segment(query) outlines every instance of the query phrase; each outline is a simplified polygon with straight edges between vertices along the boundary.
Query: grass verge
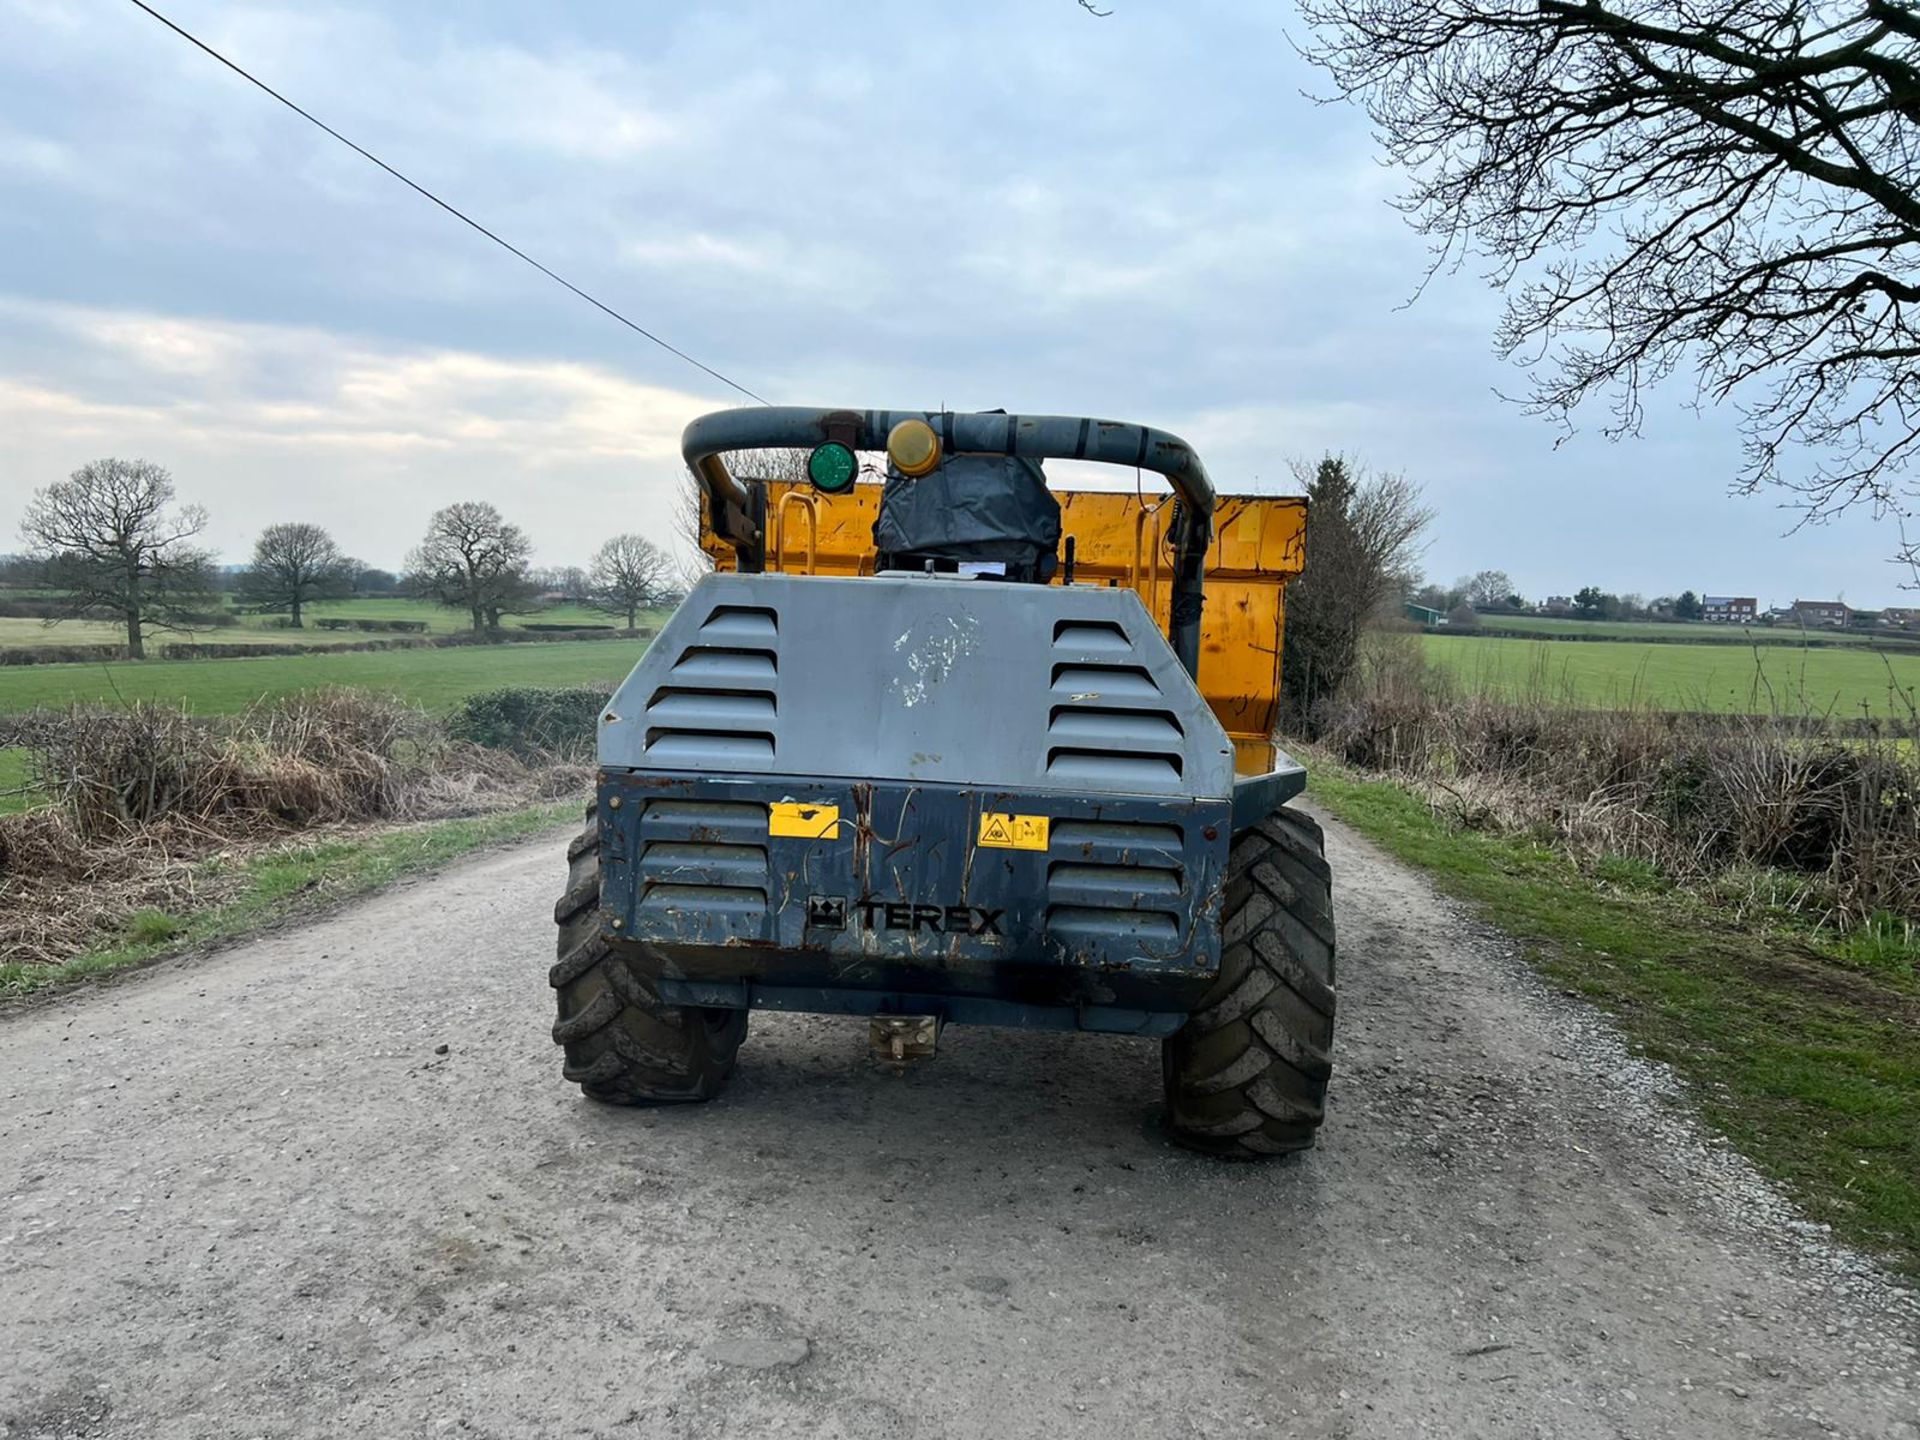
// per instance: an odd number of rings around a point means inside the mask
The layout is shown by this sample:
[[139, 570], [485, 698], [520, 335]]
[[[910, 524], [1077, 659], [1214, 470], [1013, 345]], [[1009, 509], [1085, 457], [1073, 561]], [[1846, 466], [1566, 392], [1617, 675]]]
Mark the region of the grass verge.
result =
[[378, 832], [334, 835], [280, 845], [236, 859], [211, 858], [202, 865], [210, 886], [225, 897], [211, 907], [180, 913], [147, 909], [132, 916], [118, 940], [57, 965], [0, 964], [0, 998], [15, 998], [140, 965], [205, 944], [232, 940], [286, 919], [376, 891], [404, 877], [430, 870], [488, 846], [519, 840], [577, 818], [581, 803], [570, 799], [474, 818], [437, 821]]
[[1392, 855], [1429, 872], [1441, 889], [1468, 902], [1523, 944], [1540, 970], [1614, 1015], [1638, 1052], [1670, 1065], [1689, 1082], [1703, 1116], [1789, 1193], [1803, 1211], [1855, 1247], [1884, 1256], [1909, 1278], [1920, 1278], [1920, 992], [1910, 967], [1870, 946], [1762, 923], [1731, 929], [1723, 911], [1665, 886], [1658, 875], [1631, 863], [1581, 868], [1562, 853], [1523, 838], [1452, 828], [1406, 789], [1318, 760], [1309, 792], [1328, 810]]

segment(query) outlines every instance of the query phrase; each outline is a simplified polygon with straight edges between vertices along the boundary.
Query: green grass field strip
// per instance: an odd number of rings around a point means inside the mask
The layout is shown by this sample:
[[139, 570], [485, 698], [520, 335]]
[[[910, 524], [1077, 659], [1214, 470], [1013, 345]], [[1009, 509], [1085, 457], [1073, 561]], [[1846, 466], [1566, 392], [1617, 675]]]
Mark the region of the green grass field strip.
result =
[[1885, 654], [1860, 649], [1771, 646], [1745, 649], [1719, 645], [1655, 645], [1605, 641], [1577, 644], [1505, 638], [1470, 638], [1428, 635], [1421, 638], [1428, 659], [1453, 673], [1467, 690], [1512, 698], [1532, 696], [1594, 709], [1633, 707], [1747, 714], [1831, 713], [1836, 719], [1905, 718], [1920, 683], [1920, 656]]
[[1480, 617], [1481, 630], [1508, 631], [1581, 639], [1608, 638], [1663, 640], [1682, 643], [1731, 644], [1778, 644], [1801, 645], [1810, 640], [1825, 644], [1866, 647], [1882, 644], [1895, 647], [1920, 645], [1920, 635], [1896, 630], [1854, 630], [1804, 629], [1797, 625], [1731, 625], [1699, 621], [1689, 622], [1581, 620], [1567, 617], [1489, 614]]
[[1534, 638], [1573, 642], [1633, 640], [1651, 644], [1716, 645], [1750, 649], [1758, 645], [1816, 649], [1846, 649], [1920, 656], [1920, 634], [1901, 631], [1802, 630], [1797, 627], [1776, 627], [1644, 622], [1583, 622], [1527, 617], [1487, 616], [1473, 630], [1449, 628], [1427, 632], [1452, 638]]
[[472, 693], [509, 686], [564, 686], [622, 680], [645, 649], [645, 640], [605, 640], [412, 650], [139, 663], [43, 665], [0, 667], [0, 712], [91, 702], [114, 703], [150, 700], [181, 703], [198, 714], [235, 713], [262, 699], [330, 686], [348, 686], [392, 693], [431, 709], [443, 708]]
[[24, 791], [28, 778], [26, 749], [16, 747], [0, 747], [0, 815], [27, 808], [33, 797]]
[[329, 836], [293, 842], [234, 861], [216, 858], [202, 863], [210, 880], [217, 879], [220, 866], [239, 866], [241, 883], [225, 902], [209, 909], [179, 913], [149, 910], [134, 915], [120, 938], [58, 966], [0, 964], [0, 997], [17, 997], [153, 961], [200, 945], [236, 939], [271, 924], [377, 891], [401, 878], [439, 867], [485, 847], [529, 838], [579, 818], [584, 801], [563, 801], [477, 818], [432, 822], [371, 834]]
[[[285, 617], [236, 612], [238, 624], [188, 632], [151, 631], [146, 640], [151, 654], [170, 642], [208, 645], [337, 645], [400, 637], [400, 632], [321, 629], [316, 623], [323, 618], [357, 621], [408, 621], [425, 623], [427, 635], [444, 635], [470, 630], [468, 615], [422, 600], [398, 597], [319, 602], [306, 608], [304, 628], [295, 631], [275, 623]], [[125, 628], [114, 623], [73, 619], [50, 625], [38, 619], [0, 616], [0, 649], [125, 643]], [[503, 629], [559, 624], [608, 627], [624, 625], [624, 616], [613, 616], [580, 604], [559, 604], [532, 614], [503, 617]], [[639, 623], [659, 625], [667, 612], [642, 613]]]
[[1920, 987], [1914, 980], [1914, 947], [1905, 934], [1859, 934], [1844, 940], [1770, 927], [1729, 930], [1725, 912], [1670, 890], [1645, 866], [1623, 861], [1587, 874], [1558, 852], [1517, 839], [1450, 829], [1407, 790], [1315, 760], [1309, 794], [1391, 854], [1428, 872], [1438, 885], [1520, 940], [1539, 970], [1612, 1013], [1637, 1051], [1670, 1065], [1687, 1081], [1703, 1116], [1785, 1189], [1803, 1210], [1855, 1246], [1886, 1256], [1909, 1276], [1920, 1276]]

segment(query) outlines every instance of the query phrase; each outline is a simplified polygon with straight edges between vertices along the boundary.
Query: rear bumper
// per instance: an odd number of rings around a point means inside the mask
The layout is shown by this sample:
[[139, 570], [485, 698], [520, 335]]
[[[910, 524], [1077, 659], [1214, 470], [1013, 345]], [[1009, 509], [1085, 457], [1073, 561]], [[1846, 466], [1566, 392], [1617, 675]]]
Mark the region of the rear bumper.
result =
[[603, 924], [609, 940], [646, 948], [673, 1002], [869, 1014], [943, 1014], [948, 1020], [1160, 1034], [1175, 1028], [1218, 969], [1223, 878], [1230, 837], [1230, 801], [996, 793], [943, 785], [754, 779], [607, 771], [599, 782]]
[[1033, 1029], [1078, 1030], [1165, 1038], [1185, 1022], [1205, 982], [1130, 986], [1135, 1004], [1122, 1004], [1120, 994], [1096, 982], [1089, 984], [1055, 972], [1019, 977], [1003, 972], [937, 990], [926, 988], [929, 976], [924, 971], [899, 973], [891, 985], [875, 974], [878, 986], [849, 985], [849, 977], [834, 975], [827, 984], [768, 983], [755, 979], [712, 981], [687, 978], [662, 980], [661, 997], [671, 1004], [863, 1016], [939, 1016], [945, 1023], [989, 1025]]

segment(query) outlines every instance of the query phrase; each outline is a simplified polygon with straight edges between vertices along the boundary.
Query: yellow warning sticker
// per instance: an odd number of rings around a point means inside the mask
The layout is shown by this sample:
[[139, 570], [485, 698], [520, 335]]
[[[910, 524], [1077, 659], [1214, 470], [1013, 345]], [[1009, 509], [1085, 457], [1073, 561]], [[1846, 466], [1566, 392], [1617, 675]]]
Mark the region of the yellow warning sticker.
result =
[[831, 805], [784, 801], [771, 803], [769, 830], [771, 836], [808, 839], [835, 839], [839, 824], [839, 806]]
[[977, 845], [984, 847], [1045, 851], [1049, 844], [1050, 818], [1043, 815], [1026, 815], [997, 812], [981, 812]]

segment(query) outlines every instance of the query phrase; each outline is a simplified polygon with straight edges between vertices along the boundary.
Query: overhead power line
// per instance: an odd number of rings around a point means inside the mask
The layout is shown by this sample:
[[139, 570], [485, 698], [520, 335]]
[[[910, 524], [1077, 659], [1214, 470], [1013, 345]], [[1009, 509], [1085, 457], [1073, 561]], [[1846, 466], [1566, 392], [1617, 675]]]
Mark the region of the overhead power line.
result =
[[762, 404], [771, 403], [757, 393], [677, 347], [579, 287], [329, 125], [142, 0], [128, 1], [207, 55], [429, 201], [591, 305], [659, 347], [743, 395]]

